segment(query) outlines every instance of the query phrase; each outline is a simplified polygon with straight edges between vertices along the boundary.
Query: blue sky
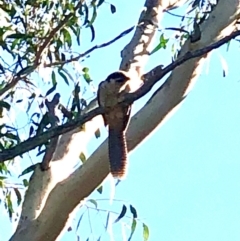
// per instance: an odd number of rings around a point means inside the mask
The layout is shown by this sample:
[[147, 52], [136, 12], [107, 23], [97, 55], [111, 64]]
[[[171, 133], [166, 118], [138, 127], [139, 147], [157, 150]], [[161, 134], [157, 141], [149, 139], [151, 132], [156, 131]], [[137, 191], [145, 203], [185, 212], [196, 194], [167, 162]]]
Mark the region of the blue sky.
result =
[[[240, 147], [240, 83], [239, 66], [240, 56], [235, 53], [239, 50], [237, 44], [232, 43], [228, 52], [226, 46], [213, 52], [194, 88], [176, 113], [155, 132], [150, 138], [131, 153], [130, 158], [130, 165], [127, 179], [119, 184], [116, 189], [115, 199], [125, 200], [130, 203], [137, 209], [139, 218], [148, 225], [150, 232], [150, 241], [158, 240], [171, 241], [211, 241], [240, 240], [239, 226], [240, 222], [240, 160]], [[93, 44], [99, 44], [107, 41], [118, 35], [122, 31], [136, 23], [144, 1], [136, 1], [118, 0], [114, 1], [117, 8], [116, 14], [112, 15], [107, 4], [103, 7], [95, 24], [96, 34], [96, 39]], [[106, 49], [96, 50], [84, 63], [90, 67], [95, 86], [110, 73], [118, 69], [120, 61], [120, 52], [130, 39], [131, 35], [125, 37]], [[148, 70], [159, 64], [168, 64], [171, 58], [170, 52], [162, 50], [152, 56], [146, 68]], [[107, 201], [98, 201], [99, 208], [121, 212], [121, 203], [117, 202], [112, 205]], [[86, 214], [79, 229], [84, 241], [90, 233], [89, 222]], [[111, 190], [110, 182], [106, 181], [104, 185], [104, 191], [102, 195], [94, 193], [91, 198], [109, 198]], [[90, 211], [92, 225], [97, 221], [102, 228], [106, 221], [106, 213], [101, 214], [102, 218]], [[104, 130], [101, 138], [93, 140], [88, 150], [89, 156], [107, 134]], [[229, 70], [228, 74], [224, 79], [219, 55], [224, 57], [228, 64]], [[168, 16], [161, 23], [162, 27], [174, 26], [178, 19]], [[116, 223], [113, 228], [115, 240], [122, 240], [121, 225]], [[142, 240], [140, 222], [132, 240]], [[74, 231], [64, 234], [63, 241], [76, 239]], [[146, 102], [147, 96], [135, 103], [134, 113]], [[87, 32], [85, 43], [80, 51], [83, 52], [93, 45], [88, 42], [88, 33]], [[101, 240], [110, 240], [108, 234], [104, 234]], [[93, 225], [93, 230], [101, 233], [100, 229]], [[6, 231], [11, 226], [6, 223]], [[0, 223], [4, 222], [0, 217]]]

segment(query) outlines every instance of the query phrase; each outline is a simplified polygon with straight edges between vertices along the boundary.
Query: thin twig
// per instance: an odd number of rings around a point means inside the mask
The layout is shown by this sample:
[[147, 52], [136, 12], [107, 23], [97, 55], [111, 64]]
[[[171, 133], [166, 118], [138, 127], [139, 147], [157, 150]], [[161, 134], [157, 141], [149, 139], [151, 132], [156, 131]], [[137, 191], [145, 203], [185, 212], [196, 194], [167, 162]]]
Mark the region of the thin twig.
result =
[[168, 13], [168, 14], [173, 16], [176, 17], [190, 19], [194, 20], [194, 17], [189, 17], [184, 15], [180, 15], [173, 13], [168, 10], [163, 11], [167, 13]]
[[83, 53], [78, 55], [78, 56], [69, 59], [64, 61], [60, 61], [48, 64], [45, 64], [44, 67], [50, 67], [59, 65], [63, 65], [74, 61], [78, 61], [79, 59], [84, 57], [85, 56], [89, 54], [93, 51], [97, 49], [105, 47], [113, 43], [121, 38], [132, 31], [133, 30], [135, 26], [133, 26], [126, 30], [125, 30], [113, 39], [105, 43], [98, 45], [96, 45], [92, 47]]

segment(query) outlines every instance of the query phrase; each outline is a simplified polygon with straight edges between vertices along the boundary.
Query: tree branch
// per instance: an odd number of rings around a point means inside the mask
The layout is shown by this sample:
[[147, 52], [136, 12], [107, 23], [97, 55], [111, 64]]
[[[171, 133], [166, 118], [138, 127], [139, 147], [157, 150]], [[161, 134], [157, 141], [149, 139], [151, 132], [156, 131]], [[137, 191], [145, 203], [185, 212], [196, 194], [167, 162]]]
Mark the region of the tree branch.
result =
[[[144, 75], [143, 76], [145, 82], [143, 86], [133, 93], [127, 94], [125, 98], [119, 103], [122, 104], [131, 103], [142, 97], [149, 92], [156, 83], [161, 80], [164, 76], [172, 71], [177, 67], [189, 60], [194, 58], [199, 57], [208, 53], [212, 50], [218, 48], [224, 44], [240, 35], [240, 30], [238, 30], [225, 37], [214, 43], [206, 47], [192, 51], [188, 52], [178, 59], [164, 68], [158, 66], [153, 69]], [[78, 127], [82, 125], [96, 116], [105, 112], [102, 108], [98, 107], [83, 115], [75, 120], [72, 120], [67, 123], [60, 126], [47, 131], [37, 136], [32, 137], [25, 141], [12, 148], [3, 151], [0, 155], [0, 162], [6, 161], [33, 149], [38, 146], [45, 143], [50, 139], [57, 136], [61, 135]]]
[[[40, 63], [39, 60], [43, 51], [48, 45], [57, 32], [67, 23], [72, 16], [74, 16], [74, 12], [78, 10], [84, 1], [85, 0], [80, 0], [74, 9], [72, 13], [70, 13], [67, 15], [65, 17], [50, 33], [45, 39], [45, 40], [42, 45], [40, 45], [39, 49], [36, 53], [36, 55], [35, 60], [33, 64], [30, 68], [31, 68], [31, 72], [35, 70]], [[20, 76], [20, 72], [22, 72], [22, 70], [21, 70], [13, 77], [12, 81], [3, 88], [0, 91], [0, 96], [1, 96], [6, 92], [15, 86], [15, 85], [24, 77]]]
[[82, 1], [79, 1], [75, 8], [73, 10], [73, 12], [72, 12], [67, 15], [65, 15], [65, 18], [53, 29], [45, 40], [44, 42], [39, 48], [38, 52], [36, 53], [35, 64], [36, 65], [40, 64], [39, 63], [39, 60], [44, 49], [48, 46], [52, 39], [59, 30], [69, 21], [71, 17], [73, 17], [75, 13], [81, 6], [84, 1], [85, 0], [80, 0]]
[[113, 39], [105, 43], [99, 44], [101, 45], [96, 45], [92, 47], [83, 53], [73, 58], [69, 59], [65, 61], [60, 61], [53, 63], [48, 64], [44, 64], [44, 67], [50, 67], [59, 65], [63, 65], [74, 61], [78, 61], [79, 59], [84, 57], [85, 56], [89, 54], [93, 51], [97, 49], [105, 47], [115, 42], [132, 31], [133, 30], [135, 26], [133, 26], [125, 30]]

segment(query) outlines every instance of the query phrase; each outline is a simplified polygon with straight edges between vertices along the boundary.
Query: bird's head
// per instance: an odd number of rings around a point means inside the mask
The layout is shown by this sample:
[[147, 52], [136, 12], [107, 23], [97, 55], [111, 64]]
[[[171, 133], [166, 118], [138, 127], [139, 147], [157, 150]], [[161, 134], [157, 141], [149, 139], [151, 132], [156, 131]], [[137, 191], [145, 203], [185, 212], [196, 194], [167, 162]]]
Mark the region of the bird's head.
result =
[[130, 80], [130, 77], [129, 77], [127, 72], [121, 71], [117, 71], [113, 73], [108, 76], [106, 80], [107, 81], [109, 82], [114, 81], [118, 83], [124, 83], [129, 80]]

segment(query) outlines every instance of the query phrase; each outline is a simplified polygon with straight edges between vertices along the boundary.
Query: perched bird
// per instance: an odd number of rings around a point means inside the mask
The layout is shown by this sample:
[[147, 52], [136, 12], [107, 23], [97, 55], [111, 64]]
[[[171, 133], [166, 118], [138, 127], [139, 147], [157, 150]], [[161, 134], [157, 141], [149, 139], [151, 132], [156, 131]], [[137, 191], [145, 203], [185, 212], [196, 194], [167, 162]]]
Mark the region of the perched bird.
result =
[[122, 71], [118, 71], [109, 75], [106, 80], [99, 84], [98, 95], [98, 101], [99, 105], [105, 109], [105, 113], [103, 115], [103, 120], [106, 127], [108, 124], [109, 134], [108, 145], [108, 149], [110, 164], [110, 171], [114, 178], [122, 179], [125, 177], [127, 170], [127, 146], [125, 133], [128, 125], [131, 109], [131, 105], [118, 105], [119, 98], [125, 93], [130, 92], [130, 87], [129, 82], [131, 78], [130, 77], [127, 72]]

